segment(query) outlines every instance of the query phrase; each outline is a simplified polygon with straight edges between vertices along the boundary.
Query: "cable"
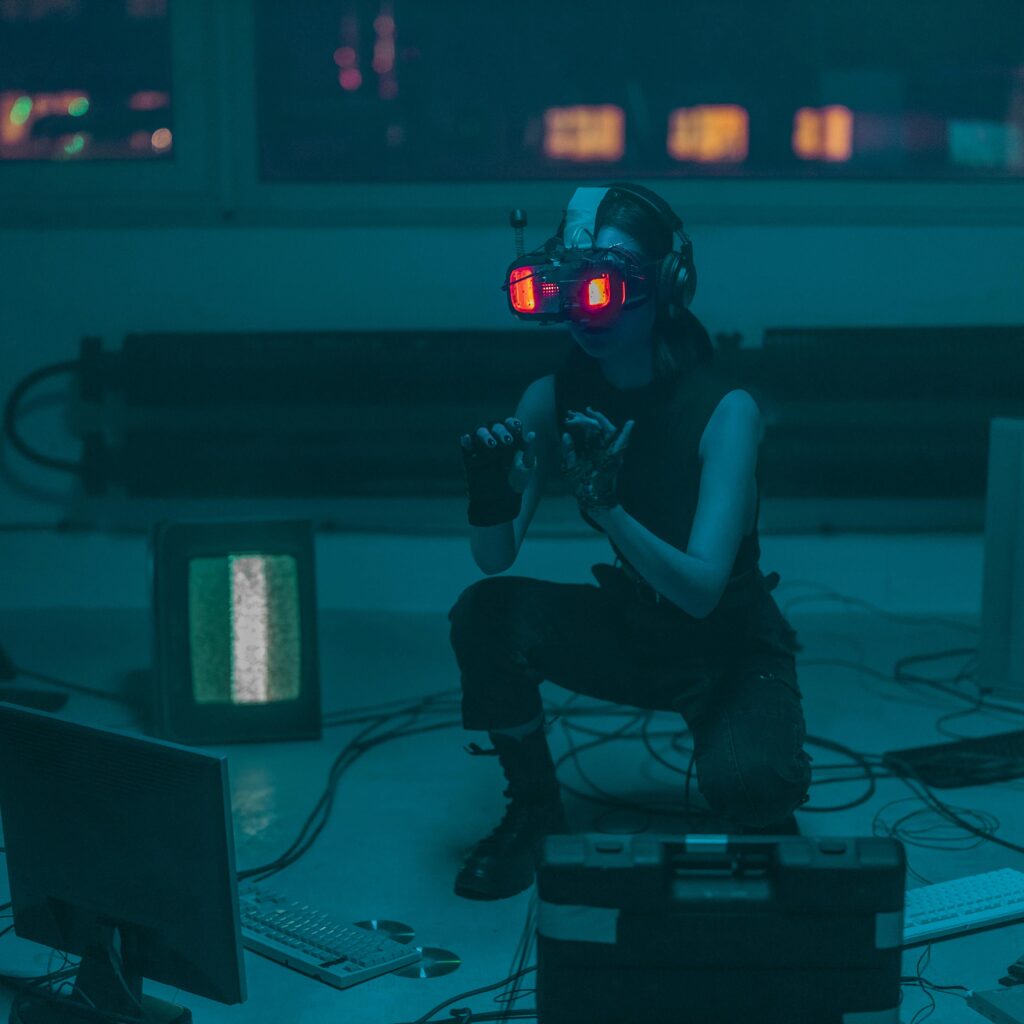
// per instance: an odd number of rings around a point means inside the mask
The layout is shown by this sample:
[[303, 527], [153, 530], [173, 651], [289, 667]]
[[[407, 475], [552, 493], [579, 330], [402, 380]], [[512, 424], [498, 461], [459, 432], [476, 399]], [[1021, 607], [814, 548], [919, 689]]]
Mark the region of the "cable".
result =
[[106, 950], [111, 966], [122, 988], [139, 1012], [139, 1020], [144, 1024], [150, 1017], [142, 1003], [131, 990], [123, 973], [123, 962], [119, 951], [115, 945], [113, 933]]
[[940, 617], [895, 613], [882, 608], [865, 600], [842, 594], [816, 581], [780, 580], [780, 590], [802, 583], [818, 587], [821, 593], [816, 594], [806, 594], [790, 599], [783, 604], [781, 609], [784, 615], [793, 605], [809, 601], [829, 599], [838, 601], [846, 605], [861, 606], [882, 617], [913, 624], [939, 624], [975, 633], [980, 632], [980, 627], [950, 619]]
[[[324, 790], [291, 846], [272, 862], [239, 873], [239, 879], [250, 877], [266, 878], [294, 863], [309, 850], [329, 819], [338, 784], [345, 771], [369, 750], [390, 740], [460, 724], [457, 718], [423, 726], [415, 724], [423, 714], [447, 714], [455, 710], [457, 688], [414, 699], [402, 699], [325, 714], [325, 726], [367, 724], [359, 733], [342, 748], [331, 767]], [[684, 770], [655, 752], [652, 743], [650, 728], [653, 711], [639, 712], [627, 707], [573, 707], [577, 694], [560, 706], [549, 707], [561, 724], [569, 749], [559, 757], [556, 767], [571, 757], [581, 779], [597, 796], [575, 790], [563, 783], [562, 787], [586, 800], [652, 814], [652, 808], [620, 798], [595, 786], [583, 770], [579, 754], [617, 739], [640, 740], [656, 762], [681, 775]], [[906, 823], [932, 810], [982, 839], [994, 837], [982, 829], [992, 823], [981, 820], [983, 828], [974, 828], [956, 812], [972, 814], [971, 810], [946, 806], [914, 772], [899, 770], [889, 773], [882, 771], [880, 755], [866, 754], [821, 737], [808, 736], [806, 742], [840, 752], [854, 763], [815, 766], [815, 772], [840, 770], [859, 773], [851, 777], [812, 780], [815, 785], [846, 783], [863, 779], [867, 784], [867, 792], [857, 800], [833, 807], [800, 807], [801, 811], [822, 813], [858, 806], [874, 795], [876, 778], [900, 778], [925, 807], [883, 827], [915, 836], [925, 837], [933, 828], [908, 829]], [[502, 982], [456, 996], [435, 1008], [416, 1023], [421, 1024], [456, 1000], [512, 984], [511, 990], [495, 999], [509, 1003], [499, 1013], [474, 1014], [467, 1009], [458, 1011], [461, 1020], [504, 1020], [535, 1017], [535, 1011], [513, 1009], [511, 1004], [524, 993], [518, 992], [518, 980], [537, 968], [522, 966]], [[961, 653], [973, 653], [973, 648], [901, 659], [896, 666], [897, 681], [920, 682], [973, 702], [972, 708], [959, 714], [977, 710], [982, 698], [968, 698], [938, 681], [907, 674], [906, 665]], [[608, 717], [628, 715], [630, 720], [609, 733], [569, 723], [568, 717]], [[529, 956], [534, 909], [532, 905], [513, 963], [522, 965]], [[689, 763], [686, 772], [685, 809], [689, 814], [689, 785], [695, 762], [695, 751], [689, 748]], [[678, 744], [690, 730], [672, 730], [672, 749], [680, 753]], [[584, 744], [573, 743], [572, 731], [594, 737]], [[1024, 850], [1014, 844], [994, 839], [1010, 849]], [[921, 978], [922, 992], [932, 984]], [[639, 724], [639, 735], [629, 732]], [[963, 668], [954, 683], [966, 674]], [[922, 797], [914, 786], [924, 789]], [[872, 671], [860, 664], [861, 671]]]
[[[523, 969], [519, 972], [496, 983], [464, 992], [445, 1000], [417, 1019], [411, 1024], [425, 1024], [441, 1010], [459, 1000], [476, 995], [485, 993], [504, 986], [517, 978], [536, 971], [536, 967], [531, 966]], [[472, 1020], [499, 1020], [506, 1016], [520, 1016], [522, 1011], [503, 1011], [494, 1015], [473, 1015]]]
[[918, 985], [922, 992], [926, 994], [929, 1000], [929, 1006], [915, 1013], [910, 1024], [919, 1024], [919, 1021], [923, 1021], [933, 1013], [936, 1007], [936, 1002], [929, 989], [924, 986], [922, 978], [923, 971], [930, 961], [931, 951], [930, 943], [919, 958], [916, 967], [916, 976]]
[[[914, 784], [918, 785], [924, 790], [926, 795], [919, 798], [937, 811], [940, 815], [957, 824], [965, 830], [1015, 852], [1024, 853], [1024, 846], [1002, 839], [991, 832], [987, 832], [972, 825], [957, 814], [952, 807], [937, 797], [929, 785], [923, 781], [914, 769], [904, 761], [889, 757], [903, 783], [915, 793]], [[998, 828], [998, 819], [994, 819]]]
[[948, 995], [954, 995], [962, 999], [966, 1000], [973, 991], [965, 986], [959, 985], [947, 986], [937, 985], [922, 976], [923, 971], [930, 961], [932, 944], [928, 944], [917, 961], [915, 977], [901, 976], [900, 985], [917, 985], [927, 997], [929, 1001], [927, 1005], [920, 1008], [911, 1019], [910, 1024], [920, 1024], [934, 1013], [937, 1004], [932, 993], [937, 992]]
[[[79, 1003], [69, 996], [61, 996], [54, 992], [34, 991], [35, 985], [20, 988], [14, 999], [11, 1010], [13, 1016], [16, 1010], [20, 1017], [20, 1009], [30, 993], [32, 1000], [41, 1000], [59, 1007], [68, 1021], [79, 1020], [100, 1024], [139, 1024], [139, 1018], [103, 1010], [85, 1003]], [[79, 990], [74, 989], [82, 999], [86, 998]], [[71, 976], [76, 972], [72, 971], [61, 980]]]
[[[364, 741], [363, 737], [395, 715], [387, 715], [376, 719], [353, 740], [344, 747], [332, 764], [324, 790], [291, 846], [275, 860], [263, 866], [247, 869], [238, 873], [238, 881], [250, 878], [261, 881], [291, 865], [308, 850], [326, 825], [332, 808], [338, 782], [344, 771], [361, 756], [376, 745], [391, 739], [458, 725], [457, 720], [414, 728], [398, 729]], [[414, 708], [412, 712], [414, 721], [419, 712]], [[321, 814], [321, 820], [314, 826], [317, 814]]]
[[[836, 811], [851, 809], [869, 801], [876, 791], [877, 766], [869, 761], [869, 757], [874, 756], [862, 753], [837, 742], [814, 736], [808, 735], [805, 740], [809, 745], [819, 746], [845, 754], [859, 765], [868, 784], [867, 789], [861, 796], [854, 800], [844, 804], [816, 807], [802, 805], [796, 809], [804, 813], [828, 813]], [[841, 781], [857, 781], [845, 779]]]
[[6, 401], [4, 411], [4, 432], [11, 443], [25, 458], [37, 464], [74, 473], [79, 476], [82, 471], [82, 463], [73, 461], [46, 456], [32, 449], [20, 436], [17, 431], [17, 421], [18, 407], [25, 393], [38, 382], [44, 379], [79, 369], [80, 364], [78, 360], [69, 360], [56, 363], [40, 368], [30, 373], [12, 389]]
[[[527, 906], [527, 912], [517, 948], [512, 960], [509, 977], [513, 986], [507, 991], [501, 992], [494, 996], [494, 1002], [505, 1004], [502, 1010], [501, 1020], [506, 1020], [513, 1014], [515, 1001], [524, 995], [535, 994], [535, 990], [520, 991], [520, 983], [529, 964], [536, 935], [537, 921], [537, 892], [535, 887], [530, 894]], [[462, 1008], [470, 1016], [465, 1019], [473, 1019], [472, 1011], [467, 1008]], [[451, 1015], [455, 1016], [457, 1011], [453, 1010]]]

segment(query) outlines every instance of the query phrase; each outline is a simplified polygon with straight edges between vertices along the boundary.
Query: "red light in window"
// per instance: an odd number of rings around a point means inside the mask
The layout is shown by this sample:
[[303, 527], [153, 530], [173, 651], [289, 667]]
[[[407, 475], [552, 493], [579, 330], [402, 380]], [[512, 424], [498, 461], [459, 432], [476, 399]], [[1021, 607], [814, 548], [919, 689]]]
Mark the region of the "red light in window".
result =
[[532, 267], [520, 267], [513, 269], [510, 275], [511, 293], [511, 302], [514, 309], [518, 312], [533, 312], [536, 308], [536, 300], [533, 279], [534, 271]]
[[157, 91], [139, 91], [132, 94], [128, 101], [129, 108], [133, 110], [150, 110], [159, 109], [170, 105], [170, 97], [168, 93]]
[[585, 305], [588, 309], [595, 310], [607, 307], [611, 301], [611, 284], [609, 275], [606, 273], [590, 279], [587, 283]]
[[356, 63], [357, 57], [355, 49], [350, 46], [343, 46], [337, 48], [334, 52], [334, 62], [341, 68], [353, 67]]
[[356, 68], [345, 68], [339, 74], [339, 82], [342, 88], [348, 91], [353, 91], [358, 89], [362, 83], [362, 76], [360, 71]]

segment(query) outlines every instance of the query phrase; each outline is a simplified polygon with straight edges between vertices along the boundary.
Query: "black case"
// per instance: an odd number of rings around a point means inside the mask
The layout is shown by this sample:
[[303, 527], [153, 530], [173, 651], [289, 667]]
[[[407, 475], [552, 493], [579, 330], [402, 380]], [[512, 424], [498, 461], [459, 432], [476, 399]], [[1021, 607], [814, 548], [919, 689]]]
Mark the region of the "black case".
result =
[[901, 842], [888, 838], [836, 838], [699, 835], [614, 837], [593, 834], [547, 836], [538, 875], [537, 998], [540, 1024], [732, 1024], [747, 1020], [768, 1024], [898, 1024], [906, 858]]

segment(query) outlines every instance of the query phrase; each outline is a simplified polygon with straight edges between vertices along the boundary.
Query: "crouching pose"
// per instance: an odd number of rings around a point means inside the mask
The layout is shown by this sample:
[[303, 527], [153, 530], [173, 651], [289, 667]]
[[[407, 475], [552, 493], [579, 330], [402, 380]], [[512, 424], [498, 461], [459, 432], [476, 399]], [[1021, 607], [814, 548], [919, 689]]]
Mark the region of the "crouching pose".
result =
[[[549, 296], [576, 343], [558, 370], [529, 384], [514, 415], [462, 436], [473, 556], [486, 577], [465, 589], [449, 612], [450, 638], [461, 676], [463, 725], [469, 730], [486, 730], [508, 782], [508, 804], [500, 824], [473, 847], [456, 879], [455, 892], [467, 898], [492, 899], [514, 895], [531, 885], [544, 835], [568, 830], [545, 733], [540, 681], [618, 704], [678, 712], [693, 735], [695, 780], [705, 803], [737, 832], [795, 833], [794, 809], [807, 800], [810, 776], [802, 698], [795, 671], [796, 636], [771, 595], [779, 575], [765, 576], [759, 567], [757, 462], [762, 420], [755, 398], [719, 374], [708, 334], [688, 308], [697, 281], [690, 243], [672, 209], [650, 190], [619, 183], [607, 187], [578, 189], [555, 236], [527, 270], [511, 270], [510, 306], [527, 319]], [[594, 565], [595, 583], [567, 584], [503, 574], [514, 562], [547, 481], [556, 472], [567, 478], [587, 525], [608, 535], [615, 563]]]

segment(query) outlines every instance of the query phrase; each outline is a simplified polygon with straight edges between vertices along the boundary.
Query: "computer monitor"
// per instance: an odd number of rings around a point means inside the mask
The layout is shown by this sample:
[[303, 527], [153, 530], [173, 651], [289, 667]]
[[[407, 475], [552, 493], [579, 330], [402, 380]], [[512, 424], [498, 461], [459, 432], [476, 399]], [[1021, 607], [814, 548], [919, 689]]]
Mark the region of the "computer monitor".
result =
[[313, 530], [311, 521], [182, 521], [158, 523], [152, 537], [155, 636], [154, 735], [181, 743], [210, 744], [321, 738]]
[[1024, 419], [992, 418], [990, 426], [986, 500], [981, 632], [977, 678], [979, 688], [1000, 698], [1024, 702]]
[[190, 1011], [142, 994], [143, 977], [227, 1004], [242, 1003], [246, 997], [226, 756], [199, 752], [166, 742], [71, 722], [45, 713], [0, 703], [0, 803], [16, 935], [82, 957], [71, 997], [40, 993], [10, 1018], [36, 1024], [91, 1019], [82, 1012], [89, 1005], [148, 1023], [192, 1021]]

